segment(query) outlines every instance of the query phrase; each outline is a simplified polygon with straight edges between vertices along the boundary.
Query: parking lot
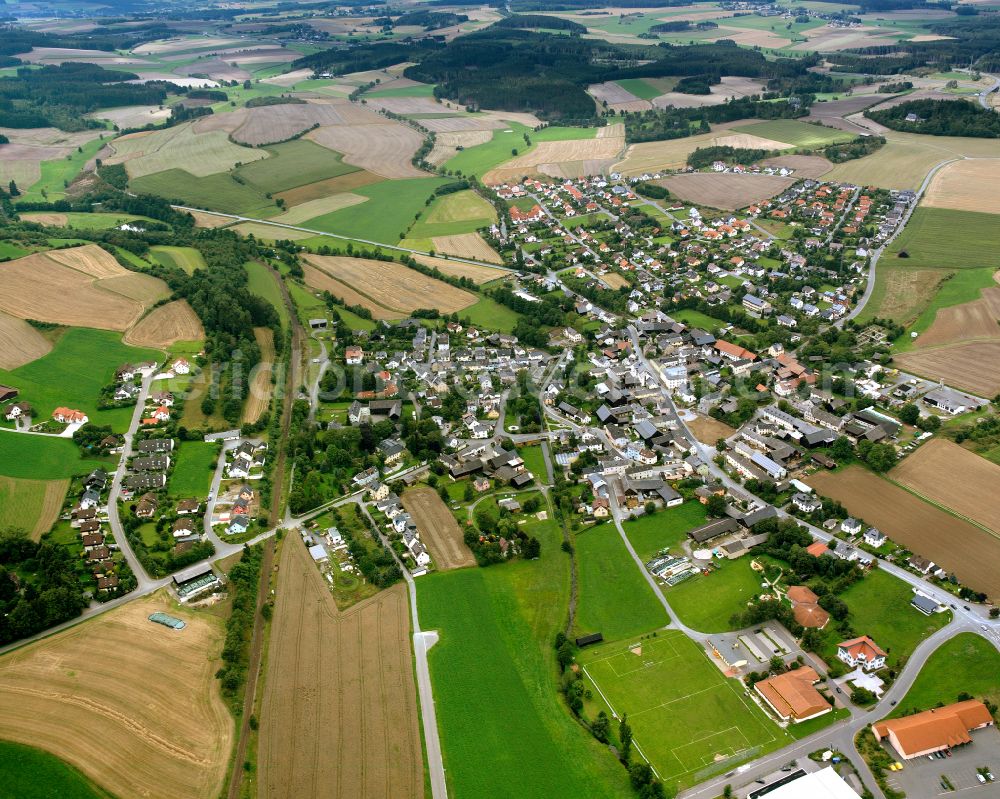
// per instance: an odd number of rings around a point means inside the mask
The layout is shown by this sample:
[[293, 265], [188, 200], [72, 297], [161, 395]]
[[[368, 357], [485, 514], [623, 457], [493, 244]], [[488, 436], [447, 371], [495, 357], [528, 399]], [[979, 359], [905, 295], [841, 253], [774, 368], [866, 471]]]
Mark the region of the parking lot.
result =
[[[1000, 732], [994, 727], [972, 733], [973, 744], [953, 749], [951, 757], [929, 760], [926, 756], [908, 761], [901, 761], [904, 767], [902, 771], [887, 773], [888, 784], [893, 789], [905, 792], [909, 799], [928, 799], [942, 795], [958, 793], [962, 796], [971, 798], [1000, 796]], [[983, 784], [977, 779], [977, 769], [986, 767], [999, 781]], [[942, 776], [947, 777], [954, 788], [954, 793], [942, 786]], [[890, 755], [895, 756], [895, 751], [889, 748]]]

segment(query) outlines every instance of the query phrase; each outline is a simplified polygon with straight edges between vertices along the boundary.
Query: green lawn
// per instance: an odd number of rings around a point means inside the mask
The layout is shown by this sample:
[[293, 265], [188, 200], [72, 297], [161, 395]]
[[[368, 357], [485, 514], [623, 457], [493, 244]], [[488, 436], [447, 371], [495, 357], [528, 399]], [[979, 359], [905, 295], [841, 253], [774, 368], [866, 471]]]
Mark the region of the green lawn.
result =
[[270, 157], [248, 163], [234, 171], [238, 178], [248, 181], [264, 193], [278, 193], [306, 184], [358, 171], [357, 167], [346, 164], [342, 161], [340, 154], [306, 139], [299, 139], [266, 147]]
[[625, 547], [615, 526], [607, 522], [577, 534], [576, 545], [579, 573], [579, 594], [574, 629], [580, 634], [601, 632], [606, 640], [618, 640], [668, 624], [669, 620], [665, 611]]
[[670, 316], [676, 320], [708, 331], [716, 330], [726, 323], [693, 309], [680, 309], [682, 310], [671, 311]]
[[660, 511], [649, 517], [644, 516], [625, 523], [624, 528], [629, 539], [640, 558], [647, 562], [657, 552], [665, 548], [676, 549], [685, 538], [688, 531], [706, 522], [706, 507], [697, 501], [687, 501], [680, 506]]
[[605, 748], [600, 746], [571, 717], [558, 691], [553, 639], [565, 623], [569, 591], [569, 557], [558, 548], [562, 537], [553, 521], [533, 523], [530, 533], [538, 537], [542, 545], [539, 561], [517, 561], [483, 569], [466, 569], [429, 575], [417, 581], [421, 627], [439, 631], [440, 639], [428, 654], [449, 793], [454, 796], [510, 796], [515, 785], [518, 799], [569, 799], [577, 797], [632, 797], [625, 772]]
[[82, 773], [58, 758], [42, 750], [6, 741], [0, 741], [0, 799], [110, 799], [110, 795], [90, 782]]
[[21, 257], [28, 254], [28, 251], [8, 241], [0, 241], [0, 259], [13, 259]]
[[178, 268], [189, 274], [200, 268], [206, 268], [205, 260], [198, 250], [188, 247], [157, 245], [150, 248], [150, 256], [161, 265]]
[[219, 447], [216, 443], [200, 441], [185, 441], [174, 452], [175, 463], [168, 484], [168, 491], [171, 496], [179, 498], [196, 498], [201, 499], [207, 496], [218, 459]]
[[622, 79], [615, 82], [624, 89], [640, 99], [651, 100], [665, 93], [641, 78], [635, 78], [631, 79]]
[[[993, 214], [935, 208], [918, 207], [913, 213], [905, 228], [888, 249], [883, 257], [893, 264], [904, 265], [908, 268], [945, 268], [996, 267], [996, 241], [997, 217]], [[909, 258], [902, 259], [897, 256], [904, 250]]]
[[250, 291], [269, 302], [276, 310], [283, 326], [287, 328], [288, 324], [288, 310], [274, 276], [270, 269], [260, 262], [248, 262], [246, 266], [249, 281], [248, 286]]
[[[950, 618], [950, 613], [934, 614], [928, 617], [918, 611], [910, 604], [913, 594], [911, 587], [906, 583], [879, 569], [875, 569], [840, 595], [851, 611], [849, 619], [851, 626], [857, 635], [867, 635], [888, 653], [887, 663], [891, 667], [900, 667], [921, 640], [944, 626]], [[828, 657], [835, 657], [837, 640], [830, 642], [830, 651], [822, 653]]]
[[584, 668], [585, 677], [600, 690], [594, 692], [594, 707], [609, 706], [619, 714], [627, 712], [635, 744], [659, 773], [668, 791], [685, 787], [731, 769], [734, 765], [791, 743], [792, 736], [775, 725], [746, 694], [740, 681], [727, 679], [699, 646], [677, 630], [660, 631], [654, 635], [604, 644], [584, 651], [578, 659]]
[[47, 486], [50, 481], [39, 481], [5, 478], [0, 480], [0, 529], [12, 528], [32, 532], [44, 508]]
[[87, 473], [98, 467], [114, 469], [113, 460], [83, 459], [76, 445], [70, 440], [61, 438], [29, 435], [11, 432], [0, 432], [0, 475], [17, 478], [38, 479], [59, 479]]
[[512, 332], [520, 316], [516, 312], [488, 297], [482, 296], [476, 303], [458, 312], [461, 319], [469, 319], [473, 325], [504, 333]]
[[379, 98], [406, 97], [433, 97], [434, 84], [418, 84], [414, 85], [394, 88], [374, 89], [366, 93], [366, 97]]
[[[535, 131], [518, 123], [508, 123], [508, 127], [500, 130], [495, 130], [490, 141], [464, 150], [446, 162], [443, 166], [451, 171], [459, 171], [464, 174], [480, 177], [490, 170], [515, 157], [512, 151], [516, 150], [519, 155], [525, 155], [539, 141], [569, 140], [595, 138], [597, 132], [597, 128], [571, 128], [554, 126]], [[532, 143], [531, 147], [527, 145], [524, 138], [525, 134]]]
[[264, 193], [253, 186], [239, 183], [228, 173], [213, 174], [203, 177], [197, 177], [180, 168], [176, 168], [133, 179], [130, 183], [131, 189], [136, 192], [155, 195], [170, 200], [179, 200], [183, 205], [252, 217], [264, 217], [276, 214], [278, 209], [274, 202], [266, 197]]
[[99, 139], [95, 139], [81, 147], [79, 152], [75, 151], [65, 158], [41, 162], [40, 167], [41, 175], [40, 180], [35, 183], [26, 191], [21, 187], [22, 193], [17, 202], [51, 202], [64, 199], [66, 185], [74, 180], [86, 163], [100, 151], [106, 142]]
[[93, 424], [111, 424], [116, 431], [125, 431], [133, 413], [132, 407], [98, 411], [97, 406], [100, 390], [113, 382], [115, 369], [125, 363], [143, 360], [161, 360], [162, 354], [156, 350], [133, 347], [123, 344], [119, 333], [85, 328], [69, 328], [57, 341], [52, 351], [43, 357], [10, 371], [0, 370], [0, 383], [15, 386], [20, 390], [20, 399], [33, 405], [39, 420], [47, 419], [56, 407], [65, 406], [83, 411]]
[[417, 212], [425, 209], [425, 203], [437, 187], [448, 181], [442, 178], [414, 178], [372, 184], [355, 189], [353, 193], [369, 197], [368, 201], [317, 217], [302, 223], [302, 227], [394, 245], [398, 243], [413, 222]]
[[916, 680], [891, 715], [898, 716], [911, 711], [931, 709], [939, 703], [948, 704], [957, 701], [959, 694], [967, 693], [976, 698], [989, 700], [995, 704], [1000, 703], [1000, 654], [994, 646], [976, 633], [961, 633], [943, 644], [933, 653], [920, 670]]
[[833, 143], [849, 141], [854, 138], [852, 134], [818, 125], [792, 120], [772, 120], [736, 126], [733, 130], [785, 143], [795, 148], [816, 149]]
[[664, 589], [666, 599], [685, 625], [704, 633], [717, 633], [731, 630], [730, 618], [736, 613], [744, 609], [747, 602], [762, 591], [760, 577], [750, 568], [750, 557], [734, 560], [714, 560], [719, 569], [708, 575], [697, 575], [673, 587]]
[[519, 448], [518, 452], [524, 461], [527, 469], [536, 477], [536, 481], [540, 483], [547, 483], [547, 472], [545, 466], [541, 445], [533, 445]]

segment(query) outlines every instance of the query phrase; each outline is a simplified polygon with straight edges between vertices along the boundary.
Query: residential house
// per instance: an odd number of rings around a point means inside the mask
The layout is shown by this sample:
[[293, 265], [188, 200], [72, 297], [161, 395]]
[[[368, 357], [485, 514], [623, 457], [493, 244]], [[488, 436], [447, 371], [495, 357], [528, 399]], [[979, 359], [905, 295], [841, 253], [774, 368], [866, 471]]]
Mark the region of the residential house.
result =
[[837, 657], [842, 661], [853, 668], [859, 667], [866, 671], [876, 671], [885, 665], [887, 655], [869, 636], [860, 637], [838, 643]]

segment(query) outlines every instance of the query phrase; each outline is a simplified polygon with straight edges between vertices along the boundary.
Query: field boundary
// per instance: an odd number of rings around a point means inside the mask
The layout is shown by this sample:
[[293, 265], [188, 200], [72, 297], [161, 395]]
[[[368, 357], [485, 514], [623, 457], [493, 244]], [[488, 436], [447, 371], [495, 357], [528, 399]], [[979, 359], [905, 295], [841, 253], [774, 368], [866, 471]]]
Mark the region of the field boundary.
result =
[[887, 476], [886, 480], [902, 490], [914, 496], [924, 502], [944, 512], [981, 530], [996, 539], [1000, 540], [1000, 532], [995, 531], [972, 518], [964, 515], [954, 510], [948, 506], [944, 505], [912, 488]]

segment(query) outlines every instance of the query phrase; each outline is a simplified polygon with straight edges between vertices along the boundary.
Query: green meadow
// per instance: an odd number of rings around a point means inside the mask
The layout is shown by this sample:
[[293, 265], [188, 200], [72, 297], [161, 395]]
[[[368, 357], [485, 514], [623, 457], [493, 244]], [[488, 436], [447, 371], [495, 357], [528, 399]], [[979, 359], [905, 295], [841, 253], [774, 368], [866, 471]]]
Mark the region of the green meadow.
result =
[[167, 489], [171, 496], [182, 498], [196, 498], [201, 499], [207, 496], [218, 459], [219, 447], [215, 443], [200, 441], [185, 441], [175, 450], [173, 471], [170, 475]]
[[56, 757], [40, 749], [0, 740], [0, 799], [112, 799], [110, 794], [94, 785], [78, 770]]
[[270, 157], [248, 163], [236, 169], [234, 173], [239, 179], [247, 181], [265, 193], [277, 193], [310, 183], [358, 171], [358, 168], [344, 163], [338, 153], [306, 139], [299, 139], [266, 147]]
[[[993, 214], [936, 208], [917, 207], [903, 230], [886, 251], [883, 258], [893, 264], [904, 265], [908, 268], [950, 268], [995, 267], [997, 216]], [[907, 257], [901, 259], [900, 254], [905, 252]]]
[[940, 703], [947, 704], [957, 701], [960, 694], [969, 694], [975, 698], [988, 700], [995, 704], [1000, 703], [1000, 653], [989, 641], [974, 633], [961, 633], [943, 644], [931, 655], [921, 669], [915, 681], [893, 712], [892, 716], [900, 716], [910, 712], [931, 709]]
[[697, 575], [663, 591], [668, 602], [684, 624], [703, 633], [717, 633], [731, 630], [730, 618], [736, 613], [744, 609], [747, 602], [762, 591], [760, 577], [750, 568], [750, 557], [734, 560], [714, 560], [717, 570], [707, 575]]
[[107, 459], [82, 458], [79, 449], [71, 440], [54, 437], [29, 435], [7, 431], [0, 431], [0, 475], [9, 477], [41, 480], [65, 478], [88, 473], [97, 467], [114, 468], [114, 462]]
[[660, 550], [668, 548], [675, 549], [684, 541], [687, 531], [704, 524], [707, 517], [705, 506], [696, 501], [687, 501], [678, 507], [659, 511], [651, 516], [643, 516], [624, 524], [625, 532], [640, 558], [647, 561]]

